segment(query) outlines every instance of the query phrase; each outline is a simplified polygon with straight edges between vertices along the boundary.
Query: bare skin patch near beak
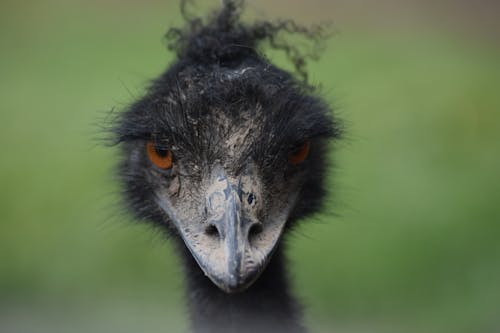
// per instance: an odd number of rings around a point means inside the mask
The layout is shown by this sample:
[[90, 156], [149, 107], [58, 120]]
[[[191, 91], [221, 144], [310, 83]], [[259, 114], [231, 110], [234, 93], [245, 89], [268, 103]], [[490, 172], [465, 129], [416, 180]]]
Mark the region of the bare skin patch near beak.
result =
[[204, 214], [197, 219], [187, 218], [178, 213], [167, 198], [163, 197], [157, 198], [159, 204], [172, 219], [183, 239], [185, 244], [207, 277], [222, 290], [228, 293], [243, 291], [255, 281], [265, 268], [281, 236], [287, 217], [281, 209], [279, 214], [269, 216], [269, 221], [257, 221], [251, 210], [254, 198], [254, 193], [245, 193], [243, 189], [244, 185], [241, 181], [231, 181], [222, 167], [217, 165], [211, 170], [204, 196], [205, 203]]

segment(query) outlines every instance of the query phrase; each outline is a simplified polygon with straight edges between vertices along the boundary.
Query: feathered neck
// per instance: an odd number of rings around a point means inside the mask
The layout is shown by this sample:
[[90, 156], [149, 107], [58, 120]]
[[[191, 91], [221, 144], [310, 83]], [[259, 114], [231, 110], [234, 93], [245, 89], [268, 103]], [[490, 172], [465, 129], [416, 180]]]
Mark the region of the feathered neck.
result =
[[293, 333], [306, 333], [301, 321], [301, 312], [300, 307], [289, 291], [289, 284], [287, 280], [285, 268], [285, 260], [282, 247], [279, 247], [276, 251], [269, 265], [256, 282], [244, 292], [232, 294], [226, 294], [219, 289], [206, 277], [190, 254], [186, 249], [182, 249], [183, 253], [185, 270], [187, 275], [188, 300], [193, 330], [197, 333], [221, 333], [232, 332], [239, 333], [254, 332], [262, 333], [269, 332], [278, 333], [282, 332]]

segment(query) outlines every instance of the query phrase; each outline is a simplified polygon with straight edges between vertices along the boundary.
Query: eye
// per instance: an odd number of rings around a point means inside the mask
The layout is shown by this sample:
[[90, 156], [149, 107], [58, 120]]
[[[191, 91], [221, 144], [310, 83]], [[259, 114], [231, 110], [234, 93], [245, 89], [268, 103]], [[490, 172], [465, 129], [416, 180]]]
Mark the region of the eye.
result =
[[149, 158], [153, 164], [154, 164], [159, 168], [164, 170], [171, 169], [173, 165], [173, 155], [171, 150], [158, 146], [151, 141], [147, 143], [147, 150]]
[[294, 165], [298, 165], [304, 162], [307, 158], [309, 154], [310, 150], [310, 140], [307, 140], [291, 152], [288, 156], [288, 160], [290, 164]]

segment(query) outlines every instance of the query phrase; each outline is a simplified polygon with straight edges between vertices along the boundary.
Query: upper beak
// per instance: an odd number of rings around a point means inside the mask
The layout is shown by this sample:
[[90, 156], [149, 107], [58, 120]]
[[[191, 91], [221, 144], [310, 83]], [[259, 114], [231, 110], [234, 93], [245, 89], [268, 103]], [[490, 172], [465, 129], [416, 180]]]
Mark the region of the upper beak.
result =
[[222, 168], [218, 166], [212, 171], [211, 184], [206, 195], [206, 205], [208, 214], [206, 231], [214, 240], [218, 242], [221, 255], [216, 262], [209, 263], [199, 259], [198, 262], [209, 278], [222, 289], [227, 292], [238, 291], [245, 288], [261, 271], [252, 264], [255, 255], [250, 242], [250, 233], [253, 226], [258, 224], [242, 216], [241, 188], [237, 185], [232, 185]]

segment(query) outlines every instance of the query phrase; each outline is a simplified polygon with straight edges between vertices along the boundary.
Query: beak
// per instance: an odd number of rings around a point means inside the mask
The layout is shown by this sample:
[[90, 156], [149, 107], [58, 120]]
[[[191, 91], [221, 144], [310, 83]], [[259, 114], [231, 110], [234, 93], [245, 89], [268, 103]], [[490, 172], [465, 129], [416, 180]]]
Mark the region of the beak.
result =
[[232, 293], [242, 291], [249, 287], [261, 274], [271, 257], [281, 236], [288, 214], [286, 209], [280, 211], [277, 216], [270, 215], [267, 221], [257, 221], [256, 217], [242, 204], [242, 184], [232, 184], [222, 167], [217, 165], [212, 169], [209, 181], [209, 185], [205, 193], [205, 215], [195, 220], [186, 216], [181, 217], [172, 206], [166, 197], [158, 198], [158, 203], [170, 217], [194, 258], [207, 277], [222, 290], [228, 293]]
[[242, 205], [241, 200], [242, 192], [240, 186], [231, 184], [222, 167], [218, 166], [212, 171], [211, 184], [206, 194], [207, 220], [207, 226], [205, 232], [218, 243], [221, 256], [216, 261], [208, 262], [197, 260], [207, 276], [220, 288], [227, 292], [233, 292], [241, 290], [248, 286], [261, 271], [248, 264], [246, 259], [252, 259], [252, 246], [250, 242], [250, 232], [256, 223], [242, 217]]

